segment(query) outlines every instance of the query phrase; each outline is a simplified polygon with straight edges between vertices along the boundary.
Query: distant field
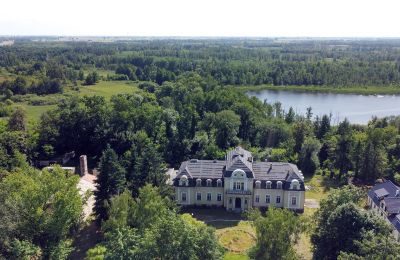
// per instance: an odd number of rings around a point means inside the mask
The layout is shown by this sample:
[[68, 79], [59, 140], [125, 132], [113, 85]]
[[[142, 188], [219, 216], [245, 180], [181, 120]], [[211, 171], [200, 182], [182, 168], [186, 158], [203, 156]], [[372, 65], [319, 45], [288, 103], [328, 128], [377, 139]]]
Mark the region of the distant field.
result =
[[134, 93], [138, 91], [137, 84], [133, 82], [129, 81], [101, 81], [95, 85], [87, 86], [80, 86], [78, 95], [82, 97], [83, 96], [92, 96], [97, 95], [105, 97], [106, 99], [110, 99], [113, 95], [124, 93], [128, 94], [130, 93]]
[[[128, 81], [101, 81], [95, 85], [89, 86], [80, 86], [78, 91], [67, 90], [65, 93], [66, 96], [77, 95], [80, 97], [97, 95], [105, 97], [108, 100], [114, 95], [122, 93], [134, 93], [138, 91], [136, 83]], [[25, 108], [27, 112], [27, 117], [28, 121], [34, 121], [38, 120], [43, 113], [51, 109], [56, 107], [56, 104], [52, 105], [42, 105], [34, 106], [24, 102], [22, 103], [15, 103], [14, 106], [21, 106]], [[58, 97], [59, 99], [60, 94], [52, 95], [45, 96], [49, 98], [54, 97], [52, 98]]]
[[272, 90], [298, 91], [301, 92], [317, 92], [330, 93], [353, 94], [363, 94], [367, 95], [378, 94], [400, 94], [400, 86], [351, 86], [347, 87], [325, 86], [283, 86], [261, 85], [256, 86], [230, 86], [240, 90], [245, 91], [255, 91], [267, 89]]

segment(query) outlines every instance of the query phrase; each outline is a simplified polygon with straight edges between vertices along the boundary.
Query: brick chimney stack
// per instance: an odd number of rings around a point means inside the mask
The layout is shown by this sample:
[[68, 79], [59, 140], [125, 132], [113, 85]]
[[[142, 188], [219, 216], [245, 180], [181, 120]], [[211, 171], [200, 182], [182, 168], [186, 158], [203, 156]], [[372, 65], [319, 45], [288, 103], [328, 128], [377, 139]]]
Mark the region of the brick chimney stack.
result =
[[81, 155], [80, 158], [80, 172], [81, 176], [85, 176], [83, 175], [88, 174], [87, 157], [86, 155]]

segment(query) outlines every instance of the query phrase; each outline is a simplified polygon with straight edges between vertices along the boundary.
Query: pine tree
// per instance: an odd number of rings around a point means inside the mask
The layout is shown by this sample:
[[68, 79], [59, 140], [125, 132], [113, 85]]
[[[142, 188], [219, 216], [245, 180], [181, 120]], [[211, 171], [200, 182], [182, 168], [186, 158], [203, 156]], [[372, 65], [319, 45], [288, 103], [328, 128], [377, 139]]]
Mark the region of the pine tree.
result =
[[95, 191], [96, 200], [95, 205], [95, 211], [99, 220], [107, 219], [107, 206], [111, 197], [120, 194], [126, 188], [126, 184], [125, 169], [121, 165], [118, 159], [118, 157], [114, 150], [109, 147], [107, 147], [102, 156], [99, 163], [100, 173], [96, 181], [97, 191]]

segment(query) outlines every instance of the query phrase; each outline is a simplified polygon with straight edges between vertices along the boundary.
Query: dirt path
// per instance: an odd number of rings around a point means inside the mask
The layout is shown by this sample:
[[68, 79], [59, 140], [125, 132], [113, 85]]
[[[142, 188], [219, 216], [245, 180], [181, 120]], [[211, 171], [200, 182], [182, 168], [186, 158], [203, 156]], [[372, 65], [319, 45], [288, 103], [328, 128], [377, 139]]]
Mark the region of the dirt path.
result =
[[305, 199], [304, 207], [311, 208], [319, 208], [319, 202], [315, 199]]

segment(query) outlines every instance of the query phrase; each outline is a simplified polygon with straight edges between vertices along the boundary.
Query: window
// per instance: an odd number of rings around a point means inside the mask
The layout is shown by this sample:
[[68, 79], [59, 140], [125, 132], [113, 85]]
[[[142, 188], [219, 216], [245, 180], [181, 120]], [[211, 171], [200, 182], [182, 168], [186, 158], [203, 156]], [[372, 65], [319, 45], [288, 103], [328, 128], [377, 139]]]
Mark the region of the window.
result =
[[212, 197], [211, 193], [207, 193], [207, 201], [211, 201]]
[[255, 198], [255, 202], [258, 203], [259, 203], [259, 195], [256, 195]]
[[207, 187], [211, 187], [212, 185], [212, 180], [211, 179], [207, 179], [206, 183]]
[[270, 203], [270, 195], [266, 195], [265, 201], [266, 203]]
[[299, 181], [297, 179], [293, 179], [291, 182], [291, 189], [293, 189], [297, 190], [299, 187]]
[[196, 179], [196, 186], [201, 186], [201, 179]]
[[258, 179], [255, 183], [255, 187], [259, 189], [260, 187], [261, 189], [261, 183]]
[[222, 194], [217, 194], [217, 201], [222, 201]]
[[185, 202], [187, 200], [186, 193], [187, 192], [183, 192], [182, 194], [181, 192], [181, 201]]
[[229, 204], [232, 204], [232, 198], [229, 198]]
[[233, 189], [236, 190], [244, 190], [244, 183], [242, 182], [234, 182], [233, 185]]
[[266, 187], [267, 189], [271, 189], [271, 181], [267, 181], [266, 183]]
[[277, 189], [282, 189], [282, 183], [283, 182], [279, 181], [277, 183]]
[[199, 193], [196, 193], [196, 199], [197, 201], [201, 201], [201, 196], [202, 198], [201, 193], [197, 192]]
[[292, 197], [291, 201], [291, 205], [297, 205], [297, 198], [296, 197]]
[[222, 183], [221, 179], [218, 179], [217, 182], [217, 187], [222, 187]]
[[188, 180], [186, 175], [183, 175], [180, 179], [179, 185], [182, 186], [188, 186]]
[[276, 202], [277, 204], [281, 203], [281, 197], [279, 196], [276, 197]]
[[244, 202], [245, 204], [246, 206], [248, 204], [248, 200], [246, 198]]

